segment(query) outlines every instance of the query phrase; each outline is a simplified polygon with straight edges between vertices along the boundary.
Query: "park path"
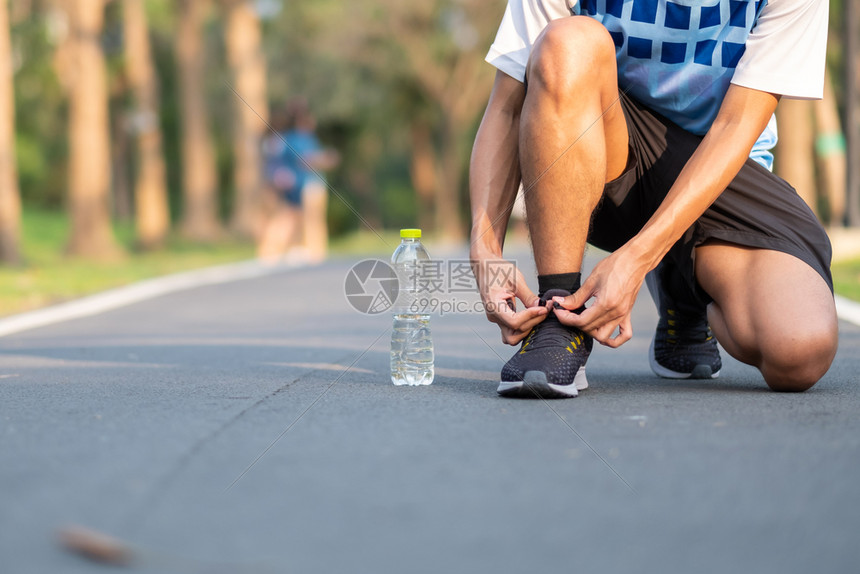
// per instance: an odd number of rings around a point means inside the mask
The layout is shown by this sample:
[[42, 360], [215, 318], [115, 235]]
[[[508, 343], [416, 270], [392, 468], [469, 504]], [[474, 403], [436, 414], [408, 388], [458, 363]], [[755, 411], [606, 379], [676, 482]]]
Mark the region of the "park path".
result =
[[847, 572], [860, 563], [860, 390], [860, 328], [842, 322], [841, 349], [832, 370], [814, 390], [798, 396], [768, 392], [755, 371], [727, 358], [721, 379], [707, 382], [670, 382], [652, 376], [645, 356], [657, 315], [645, 294], [636, 306], [634, 339], [619, 350], [596, 349], [589, 363], [590, 389], [568, 401], [503, 400], [494, 393], [499, 369], [511, 351], [481, 314], [459, 313], [433, 318], [437, 381], [425, 389], [393, 387], [388, 380], [389, 317], [360, 315], [346, 301], [342, 284], [353, 261], [341, 261], [173, 293], [105, 313], [0, 337], [0, 559], [2, 572], [94, 572], [102, 570], [60, 550], [52, 536], [60, 524], [78, 523], [106, 531], [153, 553], [139, 571], [348, 573], [531, 572]]

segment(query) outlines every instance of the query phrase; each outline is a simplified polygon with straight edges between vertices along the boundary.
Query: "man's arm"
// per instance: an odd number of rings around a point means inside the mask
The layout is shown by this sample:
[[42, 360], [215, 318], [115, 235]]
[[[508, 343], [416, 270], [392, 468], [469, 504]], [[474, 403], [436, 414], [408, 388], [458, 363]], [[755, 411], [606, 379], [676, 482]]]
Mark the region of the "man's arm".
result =
[[[616, 348], [631, 338], [630, 314], [637, 294], [647, 273], [656, 266], [671, 247], [717, 198], [737, 174], [747, 158], [752, 147], [766, 126], [780, 98], [776, 95], [731, 84], [714, 123], [680, 174], [662, 203], [640, 232], [623, 246], [598, 264], [579, 291], [564, 300], [565, 309], [577, 309], [593, 297], [594, 303], [579, 315], [567, 311], [557, 310], [561, 322], [581, 328], [603, 344]], [[612, 338], [615, 328], [620, 328], [619, 334]]]
[[[498, 70], [488, 105], [476, 137], [470, 164], [470, 192], [472, 216], [471, 247], [470, 255], [473, 269], [488, 318], [500, 326], [504, 343], [515, 344], [528, 334], [532, 327], [542, 321], [547, 313], [547, 308], [537, 306], [538, 298], [528, 287], [520, 271], [496, 281], [487, 273], [486, 262], [501, 260], [507, 224], [520, 182], [518, 148], [520, 115], [525, 95], [525, 87], [522, 83]], [[515, 312], [516, 297], [526, 305], [526, 309]]]
[[488, 257], [501, 258], [505, 233], [510, 213], [520, 181], [518, 145], [520, 115], [525, 95], [525, 88], [522, 83], [498, 70], [488, 105], [477, 134], [471, 157], [470, 172], [470, 191], [472, 215], [471, 253], [481, 258]]

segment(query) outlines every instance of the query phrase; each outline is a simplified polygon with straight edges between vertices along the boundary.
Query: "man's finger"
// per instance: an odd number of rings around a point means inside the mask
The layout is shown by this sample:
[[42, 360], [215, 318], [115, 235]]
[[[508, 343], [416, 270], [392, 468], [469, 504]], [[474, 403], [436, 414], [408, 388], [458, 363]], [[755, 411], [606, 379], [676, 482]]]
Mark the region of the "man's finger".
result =
[[507, 327], [517, 330], [521, 330], [524, 324], [532, 320], [536, 317], [541, 317], [540, 321], [548, 312], [546, 308], [539, 306], [529, 307], [516, 312], [509, 307], [505, 301], [495, 302], [497, 307], [490, 310], [492, 315], [495, 319], [495, 321]]
[[[526, 335], [536, 326], [545, 320], [549, 312], [539, 314], [527, 320], [520, 325], [520, 330]], [[537, 307], [540, 309], [546, 309], [543, 307]]]
[[548, 313], [547, 307], [537, 306], [533, 306], [522, 310], [514, 314], [510, 326], [519, 330], [531, 331], [531, 326], [535, 325], [541, 322]]
[[[504, 317], [508, 322], [503, 323], [499, 321], [502, 332], [502, 339], [504, 343], [511, 345], [515, 345], [528, 335], [531, 330], [545, 319], [548, 313], [547, 308], [538, 306], [526, 309], [517, 313], [512, 317]], [[497, 319], [502, 319], [502, 317], [497, 317]]]
[[533, 318], [530, 320], [523, 323], [520, 327], [515, 329], [507, 326], [502, 327], [503, 338], [503, 342], [510, 345], [516, 345], [528, 335], [534, 327], [545, 319], [545, 314]]
[[576, 292], [564, 298], [560, 303], [565, 309], [572, 310], [578, 309], [584, 306], [587, 301], [594, 295], [594, 290], [592, 284], [591, 277], [589, 277]]
[[573, 312], [563, 308], [555, 308], [554, 311], [560, 322], [565, 325], [581, 328], [584, 323], [581, 315], [574, 313]]
[[586, 331], [598, 327], [600, 319], [603, 319], [602, 315], [605, 311], [598, 303], [590, 307], [585, 309], [580, 313], [575, 313], [565, 308], [555, 308], [554, 311], [561, 322], [566, 325], [576, 327]]
[[[606, 325], [597, 330], [593, 336], [600, 343], [605, 346], [612, 348], [618, 348], [632, 338], [632, 325], [628, 314], [619, 324], [614, 322]], [[618, 328], [618, 334], [613, 337], [616, 327]]]
[[[611, 346], [609, 343], [616, 328], [625, 320], [619, 316], [607, 316], [607, 311], [598, 304], [586, 309], [580, 314], [561, 309], [554, 310], [563, 324], [576, 327], [595, 338], [600, 344]], [[625, 333], [631, 332], [629, 320], [626, 325]], [[629, 337], [620, 339], [618, 345], [623, 344]]]
[[524, 304], [527, 308], [537, 306], [540, 299], [528, 286], [524, 280], [522, 280], [517, 282], [516, 287], [516, 295]]
[[526, 334], [503, 326], [502, 331], [502, 342], [508, 345], [515, 345], [519, 343], [526, 335]]
[[509, 330], [505, 333], [503, 333], [502, 340], [504, 343], [509, 345], [514, 346], [518, 344], [528, 335], [528, 331], [519, 331]]

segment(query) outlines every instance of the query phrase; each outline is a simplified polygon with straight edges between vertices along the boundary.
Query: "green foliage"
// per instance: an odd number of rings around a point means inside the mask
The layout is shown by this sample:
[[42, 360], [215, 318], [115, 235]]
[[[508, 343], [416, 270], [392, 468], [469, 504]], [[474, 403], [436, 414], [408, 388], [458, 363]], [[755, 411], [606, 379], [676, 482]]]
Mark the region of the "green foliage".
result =
[[372, 230], [362, 227], [333, 239], [330, 245], [333, 257], [347, 257], [354, 259], [373, 256], [388, 260], [396, 247], [400, 243], [399, 230]]
[[854, 259], [835, 263], [832, 267], [832, 272], [836, 293], [860, 302], [860, 259]]
[[[233, 121], [236, 107], [236, 97], [230, 88], [233, 82], [227, 62], [226, 53], [224, 21], [221, 14], [213, 8], [206, 23], [204, 37], [207, 70], [205, 91], [208, 95], [207, 100], [211, 132], [214, 144], [218, 187], [219, 212], [223, 220], [228, 220], [234, 204], [235, 190], [233, 175], [234, 171], [234, 161], [231, 135], [234, 127]], [[173, 95], [178, 98], [178, 94]]]
[[[414, 120], [433, 126], [442, 126], [439, 107], [410, 70], [413, 64], [399, 43], [404, 35], [393, 34], [401, 24], [426, 38], [426, 49], [436, 62], [452, 61], [457, 51], [451, 31], [463, 2], [441, 0], [405, 8], [390, 0], [359, 0], [349, 5], [347, 18], [341, 0], [283, 1], [279, 15], [264, 22], [264, 44], [269, 72], [269, 91], [271, 106], [279, 106], [296, 96], [307, 97], [318, 120], [322, 142], [339, 150], [344, 161], [328, 177], [343, 199], [331, 197], [331, 230], [342, 234], [360, 226], [355, 210], [375, 225], [388, 224], [399, 227], [404, 220], [415, 221], [415, 202], [408, 168], [410, 156], [408, 129]], [[18, 163], [25, 205], [59, 208], [66, 192], [67, 131], [66, 96], [58, 78], [55, 57], [64, 34], [49, 3], [36, 2], [24, 20], [15, 23], [12, 34], [15, 47]], [[161, 121], [171, 212], [175, 219], [181, 215], [181, 156], [179, 100], [175, 52], [176, 3], [169, 0], [146, 0], [150, 37], [160, 90]], [[219, 2], [212, 2], [205, 31], [207, 62], [207, 95], [216, 155], [222, 216], [227, 217], [233, 205], [233, 164], [231, 135], [235, 101], [225, 54], [223, 12]], [[133, 185], [135, 170], [135, 144], [128, 117], [133, 104], [124, 75], [124, 45], [121, 2], [107, 3], [102, 41], [108, 69], [114, 154], [113, 184], [115, 193], [128, 194]], [[503, 11], [504, 0], [493, 1], [495, 22]]]
[[418, 223], [417, 216], [417, 206], [416, 197], [410, 187], [403, 187], [392, 183], [382, 188], [380, 194], [381, 202], [385, 207], [383, 214], [383, 226], [390, 229], [416, 227]]
[[830, 76], [836, 88], [836, 98], [840, 111], [844, 115], [844, 91], [841, 87], [844, 83], [845, 69], [844, 71], [845, 61], [843, 53], [845, 26], [843, 11], [843, 0], [830, 0], [829, 23], [828, 44], [826, 57], [827, 61], [827, 72]]
[[174, 45], [175, 40], [172, 33], [172, 20], [168, 18], [169, 11], [163, 2], [161, 9], [155, 16], [153, 9], [149, 10], [151, 32], [150, 37], [154, 62], [158, 73], [160, 117], [163, 140], [163, 151], [166, 158], [167, 181], [170, 213], [173, 221], [177, 221], [181, 215], [182, 176], [181, 127], [180, 108], [177, 79], [177, 74]]
[[[331, 195], [329, 211], [330, 230], [336, 235], [350, 233], [364, 226], [354, 212], [376, 227], [397, 227], [417, 221], [417, 205], [410, 177], [410, 126], [416, 121], [432, 127], [436, 150], [455, 149], [465, 163], [480, 114], [447, 126], [445, 112], [422, 73], [431, 66], [439, 78], [453, 70], [459, 57], [480, 62], [504, 10], [505, 0], [433, 0], [411, 4], [396, 0], [324, 0], [304, 1], [282, 0], [280, 13], [263, 23], [270, 104], [276, 108], [298, 95], [308, 99], [319, 122], [321, 141], [341, 152], [342, 164], [327, 177], [338, 193]], [[61, 34], [50, 2], [32, 2], [29, 17], [13, 23], [12, 36], [15, 60], [16, 138], [20, 185], [25, 206], [62, 207], [66, 191], [67, 127], [66, 96], [60, 82], [55, 57]], [[175, 51], [177, 4], [174, 0], [149, 0], [145, 3], [160, 91], [161, 119], [171, 210], [174, 220], [181, 215], [181, 184], [180, 113]], [[231, 138], [235, 101], [225, 54], [223, 10], [217, 0], [211, 4], [204, 36], [207, 56], [207, 98], [216, 153], [221, 215], [227, 219], [233, 204], [233, 152]], [[130, 104], [123, 72], [122, 2], [108, 2], [102, 43], [107, 56], [114, 134], [121, 133]], [[843, 0], [832, 0], [828, 63], [839, 94], [842, 77]], [[134, 174], [134, 144], [130, 133], [127, 147], [115, 153], [124, 170], [115, 170], [114, 187], [128, 190]], [[460, 190], [466, 188], [466, 174], [458, 172], [450, 176]], [[459, 196], [461, 214], [469, 211], [465, 193]], [[452, 127], [461, 131], [454, 140], [445, 139]], [[415, 45], [427, 60], [415, 61]]]
[[49, 165], [41, 144], [32, 133], [18, 131], [15, 144], [20, 187], [25, 190], [30, 190], [38, 188], [43, 177], [48, 171]]
[[47, 207], [60, 207], [63, 202], [65, 179], [65, 164], [67, 155], [66, 134], [66, 102], [53, 65], [56, 38], [43, 14], [14, 24], [12, 29], [13, 57], [15, 63], [14, 90], [16, 105], [16, 141], [17, 163], [22, 199], [26, 204]]

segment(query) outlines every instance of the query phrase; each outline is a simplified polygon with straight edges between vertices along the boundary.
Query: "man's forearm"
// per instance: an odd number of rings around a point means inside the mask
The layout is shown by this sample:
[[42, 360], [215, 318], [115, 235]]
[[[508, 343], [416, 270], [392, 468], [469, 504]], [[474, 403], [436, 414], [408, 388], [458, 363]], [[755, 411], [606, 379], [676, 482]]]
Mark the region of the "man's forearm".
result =
[[525, 90], [519, 82], [499, 72], [487, 109], [477, 134], [470, 165], [470, 195], [472, 218], [472, 254], [478, 257], [501, 256], [507, 224], [520, 182], [518, 147], [519, 117]]
[[489, 250], [500, 257], [503, 245], [505, 232], [520, 181], [520, 174], [517, 153], [517, 125], [515, 121], [508, 127], [497, 125], [502, 122], [492, 122], [491, 125], [483, 124], [478, 134], [473, 152], [470, 173], [470, 193], [472, 212], [472, 242], [473, 250], [484, 251]]
[[646, 263], [649, 269], [655, 267], [671, 247], [719, 196], [735, 177], [746, 160], [752, 147], [772, 115], [779, 99], [774, 95], [749, 89], [732, 86], [714, 124], [680, 174], [661, 205], [639, 233], [623, 249], [631, 250]]

